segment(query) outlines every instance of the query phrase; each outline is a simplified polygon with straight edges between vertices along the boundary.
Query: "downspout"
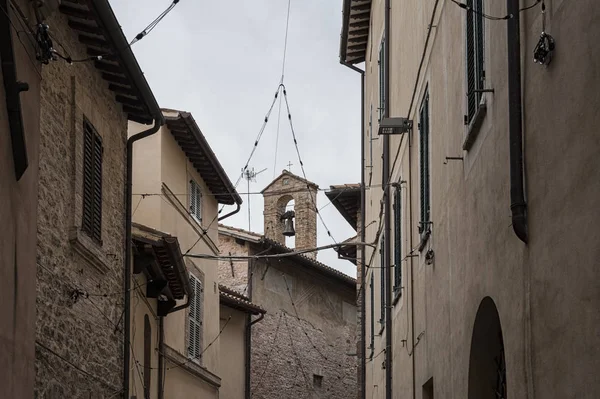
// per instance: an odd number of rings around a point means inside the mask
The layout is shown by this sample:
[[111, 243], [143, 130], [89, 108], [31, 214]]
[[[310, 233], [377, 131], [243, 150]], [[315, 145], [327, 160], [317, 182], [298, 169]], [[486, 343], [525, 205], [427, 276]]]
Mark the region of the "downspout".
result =
[[[391, 178], [390, 167], [390, 139], [389, 135], [384, 135], [383, 148], [383, 160], [384, 192], [384, 252], [385, 290], [385, 325], [386, 329], [385, 366], [385, 395], [386, 399], [392, 399], [392, 320], [391, 313], [392, 303], [391, 280], [392, 278], [390, 257], [391, 249], [391, 214], [390, 182]], [[384, 73], [385, 85], [383, 118], [389, 117], [390, 113], [390, 35], [391, 28], [390, 13], [391, 0], [385, 0], [384, 17]]]
[[[251, 348], [252, 350], [251, 342], [252, 336], [251, 332], [251, 328], [252, 324], [250, 315], [248, 315], [247, 320], [247, 324], [245, 338], [245, 399], [251, 399]], [[248, 280], [247, 284], [248, 298], [252, 301], [252, 278], [253, 260], [249, 258], [248, 265], [247, 275]]]
[[527, 244], [528, 240], [527, 217], [527, 206], [524, 194], [523, 161], [523, 151], [521, 81], [521, 58], [519, 0], [507, 0], [507, 13], [513, 16], [507, 22], [508, 76], [509, 120], [510, 179], [510, 194], [512, 218], [512, 226], [515, 233], [520, 240]]
[[[365, 287], [365, 280], [366, 276], [365, 269], [366, 256], [364, 246], [361, 251], [361, 258], [359, 262], [360, 268], [361, 286], [359, 287], [360, 303], [360, 325], [361, 323], [359, 342], [360, 347], [359, 352], [359, 369], [361, 385], [359, 388], [359, 399], [366, 399], [366, 340], [365, 342], [366, 330], [365, 324], [366, 320], [365, 312], [366, 308], [365, 303], [366, 298]], [[364, 109], [365, 101], [365, 72], [353, 65], [340, 60], [341, 64], [361, 74], [361, 130], [360, 134], [361, 150], [361, 181], [360, 228], [360, 242], [365, 242], [365, 194], [365, 175], [364, 171], [365, 167], [365, 142], [365, 113]]]
[[164, 384], [163, 373], [165, 372], [164, 367], [164, 317], [159, 317], [159, 341], [158, 346], [159, 350], [158, 369], [158, 376], [159, 374], [158, 383], [158, 399], [164, 399]]
[[130, 367], [131, 345], [130, 341], [131, 321], [131, 312], [130, 305], [131, 299], [130, 292], [131, 288], [132, 226], [132, 191], [133, 143], [154, 134], [158, 131], [164, 122], [162, 115], [159, 119], [155, 119], [154, 126], [149, 129], [132, 136], [127, 140], [127, 155], [125, 201], [126, 205], [125, 214], [126, 234], [124, 268], [124, 284], [125, 288], [124, 295], [124, 345], [123, 368], [123, 386], [124, 398], [129, 398]]
[[241, 207], [241, 203], [237, 202], [239, 203], [236, 203], [237, 207], [235, 210], [225, 215], [218, 218], [218, 221], [220, 221], [225, 219], [231, 216], [232, 216], [240, 211]]

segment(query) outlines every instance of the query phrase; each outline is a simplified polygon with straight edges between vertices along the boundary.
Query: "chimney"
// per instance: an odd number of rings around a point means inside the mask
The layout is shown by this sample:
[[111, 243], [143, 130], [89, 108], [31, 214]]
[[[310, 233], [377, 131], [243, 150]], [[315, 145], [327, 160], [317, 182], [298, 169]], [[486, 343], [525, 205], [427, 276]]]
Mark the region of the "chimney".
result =
[[[286, 205], [293, 200], [295, 216], [294, 220], [295, 232], [295, 250], [315, 248], [317, 244], [317, 215], [315, 207], [317, 198], [318, 186], [284, 169], [282, 174], [270, 183], [262, 192], [264, 200], [264, 236], [285, 246], [285, 238], [283, 234], [284, 222], [281, 217], [286, 211]], [[312, 259], [316, 259], [316, 252], [304, 254]]]

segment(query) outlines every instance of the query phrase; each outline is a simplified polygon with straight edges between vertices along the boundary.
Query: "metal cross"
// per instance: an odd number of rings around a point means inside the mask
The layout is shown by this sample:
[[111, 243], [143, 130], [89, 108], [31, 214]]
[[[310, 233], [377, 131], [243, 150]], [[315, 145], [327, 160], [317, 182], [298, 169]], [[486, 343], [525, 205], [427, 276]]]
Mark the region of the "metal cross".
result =
[[288, 168], [288, 171], [291, 171], [291, 167], [293, 164], [292, 165], [291, 161], [287, 164]]

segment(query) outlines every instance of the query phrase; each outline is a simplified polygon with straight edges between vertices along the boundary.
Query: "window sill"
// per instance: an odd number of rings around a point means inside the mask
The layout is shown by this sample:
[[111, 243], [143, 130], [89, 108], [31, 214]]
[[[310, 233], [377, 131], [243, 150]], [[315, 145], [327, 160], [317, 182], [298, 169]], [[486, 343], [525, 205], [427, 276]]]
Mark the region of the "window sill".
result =
[[399, 301], [402, 295], [402, 289], [401, 287], [399, 288], [394, 288], [392, 306], [395, 306]]
[[422, 252], [426, 245], [431, 235], [431, 230], [429, 229], [420, 234], [420, 242], [418, 247], [418, 251], [421, 252]]
[[466, 137], [463, 143], [462, 149], [465, 151], [469, 151], [478, 136], [481, 129], [482, 124], [487, 112], [487, 106], [485, 102], [481, 102], [479, 106], [470, 124], [469, 124]]
[[102, 250], [101, 246], [79, 229], [76, 227], [71, 230], [69, 236], [69, 240], [72, 245], [74, 250], [87, 261], [91, 264], [100, 272], [104, 274], [108, 272], [110, 269], [106, 261], [106, 257]]
[[166, 359], [189, 372], [194, 376], [205, 381], [211, 385], [217, 388], [221, 386], [221, 378], [208, 370], [205, 367], [201, 366], [182, 355], [173, 348], [165, 344], [163, 347], [163, 352], [166, 358]]

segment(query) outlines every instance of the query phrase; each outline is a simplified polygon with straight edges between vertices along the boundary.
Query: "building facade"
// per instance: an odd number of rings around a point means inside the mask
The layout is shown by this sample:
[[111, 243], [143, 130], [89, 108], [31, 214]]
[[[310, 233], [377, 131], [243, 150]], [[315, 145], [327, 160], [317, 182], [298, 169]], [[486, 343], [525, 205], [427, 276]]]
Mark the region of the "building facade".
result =
[[[262, 235], [222, 225], [219, 230], [219, 243], [222, 256], [236, 256], [242, 258], [219, 261], [219, 280], [238, 291], [247, 293], [252, 302], [267, 310], [263, 320], [251, 327], [249, 395], [255, 398], [297, 397], [302, 398], [348, 398], [356, 394], [356, 280], [316, 260], [316, 252], [294, 255], [293, 250], [308, 250], [316, 247], [316, 217], [315, 206], [317, 185], [285, 171], [262, 191], [265, 198], [264, 223], [266, 234]], [[291, 210], [286, 206], [294, 199], [296, 248], [286, 247], [283, 233], [289, 234], [289, 225], [281, 217]], [[267, 254], [270, 258], [243, 259]]]
[[[59, 398], [82, 397], [109, 398], [124, 392], [124, 327], [123, 322], [125, 226], [126, 149], [128, 120], [140, 121], [148, 129], [155, 119], [162, 118], [160, 110], [107, 1], [96, 0], [88, 2], [42, 2], [41, 17], [42, 24], [38, 26], [38, 57], [44, 61], [41, 73], [40, 158], [37, 232], [36, 359], [35, 395], [39, 398]], [[81, 61], [70, 64], [66, 59]], [[93, 55], [105, 54], [99, 59]]]
[[[151, 351], [150, 360], [154, 365], [164, 357], [163, 376], [155, 379], [162, 383], [162, 390], [151, 389], [151, 397], [166, 398], [218, 398], [222, 383], [220, 375], [220, 297], [218, 285], [217, 260], [192, 258], [185, 255], [218, 255], [218, 221], [228, 216], [219, 214], [220, 205], [238, 205], [242, 201], [190, 113], [173, 110], [163, 110], [166, 123], [157, 133], [137, 143], [133, 161], [133, 222], [177, 238], [190, 289], [179, 297], [173, 297], [177, 311], [171, 310], [167, 315], [152, 311], [154, 304], [139, 307], [132, 315], [138, 330], [143, 329], [146, 315], [153, 331], [162, 324], [164, 340], [158, 351]], [[132, 122], [129, 126], [129, 135], [132, 136], [143, 130], [143, 126]], [[136, 277], [143, 284], [148, 282], [148, 275]], [[149, 296], [143, 289], [136, 295]]]
[[[34, 15], [28, 1], [14, 1], [2, 0], [0, 4], [0, 57], [2, 64], [0, 83], [0, 178], [0, 224], [3, 230], [0, 236], [0, 299], [4, 321], [0, 327], [0, 366], [4, 371], [0, 377], [0, 384], [6, 397], [28, 399], [33, 398], [35, 348], [35, 262], [38, 180], [38, 164], [40, 117], [40, 78], [41, 64], [33, 56], [35, 49], [30, 40], [20, 40], [24, 33], [19, 32], [23, 19]], [[16, 10], [22, 10], [22, 17]]]
[[592, 371], [599, 367], [600, 290], [598, 284], [600, 176], [597, 159], [600, 148], [597, 131], [600, 94], [587, 88], [599, 86], [598, 66], [600, 58], [588, 45], [599, 27], [600, 8], [591, 0], [574, 4], [560, 0], [534, 2], [473, 0], [462, 5], [442, 0], [368, 1], [344, 0], [341, 51], [341, 63], [359, 70], [363, 81], [363, 171], [365, 240], [378, 246], [365, 251], [365, 335], [360, 339], [365, 352], [361, 398], [509, 398], [593, 398], [600, 384]]

